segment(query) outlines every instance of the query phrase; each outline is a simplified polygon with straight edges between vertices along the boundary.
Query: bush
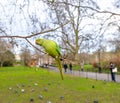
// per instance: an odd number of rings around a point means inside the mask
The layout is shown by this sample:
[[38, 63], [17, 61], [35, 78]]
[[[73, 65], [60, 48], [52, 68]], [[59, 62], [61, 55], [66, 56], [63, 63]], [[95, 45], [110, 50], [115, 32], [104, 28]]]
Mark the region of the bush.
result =
[[93, 64], [92, 64], [94, 68], [98, 68], [98, 63], [97, 62], [93, 62]]
[[13, 63], [10, 61], [5, 61], [3, 64], [3, 66], [13, 66]]

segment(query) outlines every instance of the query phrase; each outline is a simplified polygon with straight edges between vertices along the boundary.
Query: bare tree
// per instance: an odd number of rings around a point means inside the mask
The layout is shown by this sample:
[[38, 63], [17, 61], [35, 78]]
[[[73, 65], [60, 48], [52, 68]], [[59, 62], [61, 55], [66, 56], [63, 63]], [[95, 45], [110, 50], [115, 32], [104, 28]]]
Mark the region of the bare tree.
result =
[[[11, 40], [14, 38], [18, 38], [26, 40], [26, 41], [39, 50], [41, 50], [34, 46], [33, 40], [34, 40], [38, 37], [48, 37], [53, 39], [56, 38], [62, 43], [60, 44], [63, 50], [63, 51], [72, 53], [75, 57], [75, 61], [79, 62], [78, 54], [81, 50], [83, 48], [85, 49], [89, 47], [90, 49], [90, 45], [97, 45], [100, 40], [103, 36], [106, 30], [109, 25], [108, 24], [112, 21], [109, 21], [120, 16], [120, 12], [113, 12], [104, 10], [102, 11], [99, 6], [95, 0], [66, 0], [56, 0], [53, 2], [48, 1], [50, 0], [35, 0], [37, 1], [23, 0], [20, 1], [16, 0], [9, 0], [5, 5], [1, 4], [2, 9], [1, 10], [4, 16], [1, 17], [3, 21], [2, 20], [0, 24], [4, 24], [4, 28], [1, 28], [0, 32], [1, 30], [2, 35], [0, 35], [0, 38], [10, 38]], [[42, 16], [39, 14], [43, 13], [45, 20], [43, 20]], [[97, 24], [95, 23], [98, 19], [99, 21]], [[43, 9], [44, 13], [39, 10]], [[92, 20], [92, 22], [88, 22], [88, 21]], [[96, 41], [92, 40], [96, 38]], [[41, 35], [41, 34], [45, 34], [46, 35]], [[104, 16], [100, 16], [100, 14], [102, 15]], [[15, 41], [12, 43], [16, 43]], [[89, 44], [88, 46], [88, 42], [90, 42]], [[41, 52], [45, 53], [44, 51]], [[119, 19], [116, 20], [119, 21]], [[42, 4], [41, 6], [39, 5]], [[15, 29], [16, 31], [13, 30]]]
[[109, 45], [113, 45], [114, 47], [113, 46], [112, 51], [114, 51], [116, 53], [120, 53], [120, 38], [119, 40], [120, 36], [119, 34], [120, 32], [119, 30], [118, 33], [117, 31], [114, 35], [113, 33], [114, 37], [113, 38], [112, 37], [110, 41], [109, 39]]
[[4, 54], [6, 51], [6, 46], [4, 41], [0, 39], [0, 63], [1, 65], [0, 66], [2, 66], [4, 62], [5, 58]]
[[[54, 34], [58, 36], [57, 37], [61, 38], [61, 46], [63, 50], [64, 48], [64, 52], [73, 54], [74, 56], [75, 61], [77, 62], [79, 61], [79, 57], [78, 55], [81, 50], [89, 51], [88, 50], [88, 48], [95, 48], [96, 46], [96, 51], [100, 47], [102, 42], [104, 33], [105, 33], [109, 23], [112, 17], [117, 16], [119, 16], [119, 14], [108, 11], [101, 11], [100, 8], [97, 3], [93, 0], [84, 0], [86, 1], [80, 0], [76, 1], [77, 0], [59, 0], [52, 3], [46, 1], [49, 6], [50, 12], [50, 18], [53, 20], [50, 22], [53, 22], [54, 26], [58, 25], [62, 25], [64, 22], [69, 21], [71, 21], [66, 25], [61, 27], [61, 29]], [[104, 20], [102, 17], [100, 17], [98, 16], [101, 14], [105, 14], [106, 16]], [[88, 20], [93, 21], [99, 21], [99, 23], [97, 23], [89, 22]], [[84, 23], [87, 22], [89, 23]], [[91, 43], [88, 43], [89, 42]]]
[[11, 63], [14, 59], [14, 56], [11, 52], [11, 45], [7, 43], [4, 39], [0, 39], [0, 66], [2, 67], [4, 62], [7, 61], [11, 61]]
[[22, 48], [21, 51], [21, 59], [24, 65], [27, 66], [28, 66], [29, 62], [30, 64], [31, 58], [31, 53], [29, 49], [28, 50], [27, 46], [26, 46]]

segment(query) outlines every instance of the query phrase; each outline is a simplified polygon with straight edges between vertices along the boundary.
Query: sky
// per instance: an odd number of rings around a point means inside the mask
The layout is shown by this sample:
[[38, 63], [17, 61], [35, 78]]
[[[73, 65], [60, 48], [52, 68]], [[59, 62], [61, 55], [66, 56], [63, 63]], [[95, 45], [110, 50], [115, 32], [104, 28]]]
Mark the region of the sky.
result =
[[[41, 3], [38, 2], [41, 0], [31, 0], [30, 4], [29, 4], [30, 6], [29, 11], [26, 6], [24, 10], [24, 16], [21, 11], [15, 9], [15, 5], [13, 5], [13, 2], [14, 0], [3, 0], [5, 1], [0, 0], [0, 9], [1, 15], [0, 20], [6, 23], [4, 24], [9, 32], [7, 33], [11, 34], [12, 33], [14, 35], [25, 35], [23, 36], [30, 34], [31, 34], [33, 25], [30, 25], [26, 23], [30, 21], [29, 20], [25, 20], [23, 19], [27, 18], [27, 12], [31, 12], [29, 13], [32, 14], [37, 13], [38, 14], [37, 17], [38, 17], [40, 21], [45, 22], [46, 22], [47, 17], [45, 16], [49, 16], [44, 12], [45, 5], [44, 5]], [[113, 3], [114, 5], [114, 0], [94, 0], [97, 1], [99, 6], [100, 6], [101, 11], [104, 10], [102, 11], [106, 10], [114, 12], [120, 13], [120, 9], [118, 8], [114, 8]], [[110, 27], [106, 33], [105, 39], [112, 38], [111, 34], [113, 33], [111, 32], [115, 32], [117, 28], [116, 27], [112, 27], [112, 30]], [[19, 6], [17, 8], [21, 6], [23, 6], [22, 3], [24, 0], [16, 0], [14, 1], [17, 1], [17, 5], [19, 4]], [[88, 23], [92, 22], [97, 23], [98, 21], [98, 23], [101, 21], [90, 20], [92, 21], [88, 20], [86, 20], [90, 22], [87, 22]], [[96, 16], [103, 16], [106, 14], [99, 14]], [[11, 15], [13, 16], [13, 20], [8, 17]], [[89, 31], [91, 28], [89, 27], [87, 28], [85, 28]], [[15, 52], [19, 51], [20, 49], [19, 47]], [[120, 21], [120, 17], [116, 18], [112, 18], [115, 19], [119, 19]], [[8, 1], [12, 3], [9, 6]], [[12, 22], [11, 25], [7, 25], [11, 22]], [[82, 24], [86, 23], [86, 22], [85, 22]], [[34, 32], [36, 31], [37, 32], [35, 29]], [[13, 14], [15, 13], [16, 15]], [[27, 29], [27, 33], [26, 31]], [[28, 0], [25, 0], [26, 1]]]
[[98, 3], [102, 11], [103, 10], [108, 10], [113, 8], [112, 5], [113, 7], [113, 3], [111, 3], [115, 1], [113, 0], [97, 0]]

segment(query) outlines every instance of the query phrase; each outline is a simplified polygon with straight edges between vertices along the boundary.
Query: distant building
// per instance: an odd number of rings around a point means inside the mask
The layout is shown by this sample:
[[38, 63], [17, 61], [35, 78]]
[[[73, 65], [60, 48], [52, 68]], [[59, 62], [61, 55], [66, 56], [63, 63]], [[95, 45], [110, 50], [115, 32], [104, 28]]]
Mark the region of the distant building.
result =
[[40, 56], [34, 55], [32, 55], [32, 57], [29, 63], [27, 64], [31, 67], [35, 67], [34, 66], [40, 67], [41, 66], [51, 65], [53, 63], [54, 59], [52, 57], [45, 54], [41, 55], [38, 55]]
[[44, 55], [40, 55], [42, 56], [38, 57], [37, 64], [40, 66], [46, 65], [44, 64], [50, 65], [54, 62], [54, 58], [50, 57], [52, 56]]
[[[27, 63], [28, 66], [33, 67], [38, 66], [42, 66], [48, 64], [46, 65], [50, 65], [54, 62], [54, 58], [51, 57], [51, 56], [44, 54], [39, 56], [35, 55], [32, 55], [31, 58]], [[22, 60], [20, 55], [19, 54], [15, 54], [15, 60], [17, 61], [21, 61]]]
[[21, 61], [21, 58], [19, 54], [15, 54], [15, 60], [17, 61]]

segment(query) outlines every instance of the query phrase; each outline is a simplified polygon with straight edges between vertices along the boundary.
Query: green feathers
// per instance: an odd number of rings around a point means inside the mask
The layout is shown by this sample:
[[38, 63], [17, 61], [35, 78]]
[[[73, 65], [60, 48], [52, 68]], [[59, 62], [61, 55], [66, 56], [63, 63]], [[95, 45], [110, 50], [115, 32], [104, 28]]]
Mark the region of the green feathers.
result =
[[59, 58], [60, 54], [60, 49], [56, 42], [52, 40], [41, 39], [37, 39], [36, 41], [36, 45], [37, 44], [43, 47], [48, 54], [54, 58], [56, 58], [57, 55]]
[[36, 40], [36, 44], [42, 46], [49, 55], [56, 59], [56, 62], [59, 68], [60, 73], [63, 80], [62, 68], [62, 65], [60, 59], [60, 54], [61, 56], [60, 52], [60, 48], [56, 42], [52, 40], [48, 40], [39, 38], [39, 39]]
[[60, 59], [61, 58], [56, 58], [56, 64], [58, 65], [61, 76], [62, 80], [63, 78], [62, 69], [62, 65]]

